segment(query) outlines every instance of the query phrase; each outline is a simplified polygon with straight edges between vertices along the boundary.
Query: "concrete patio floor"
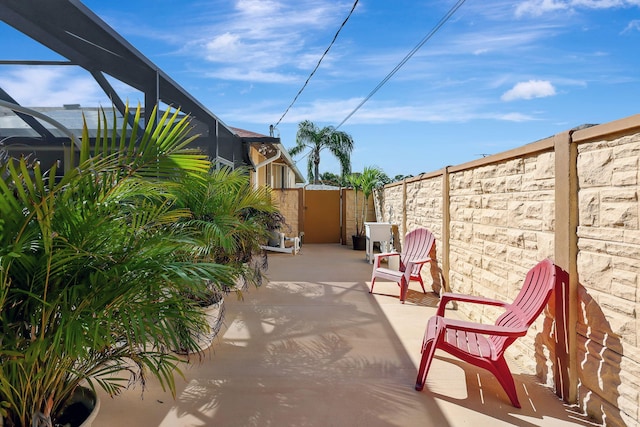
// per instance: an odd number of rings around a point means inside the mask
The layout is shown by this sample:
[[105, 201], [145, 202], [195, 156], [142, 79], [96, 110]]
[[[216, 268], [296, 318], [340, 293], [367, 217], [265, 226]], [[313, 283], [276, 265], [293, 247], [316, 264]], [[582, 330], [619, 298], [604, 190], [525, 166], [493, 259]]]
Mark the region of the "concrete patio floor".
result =
[[368, 294], [371, 267], [364, 259], [364, 253], [339, 245], [309, 245], [297, 255], [269, 253], [269, 283], [245, 292], [243, 302], [227, 296], [225, 324], [219, 335], [200, 361], [194, 360], [184, 368], [185, 379], [177, 378], [177, 395], [175, 399], [151, 380], [143, 395], [139, 386], [113, 399], [101, 393], [101, 407], [93, 427], [244, 426], [440, 426], [589, 426], [596, 425], [559, 400], [550, 388], [543, 386], [529, 373], [522, 372], [514, 362], [510, 362], [523, 408], [514, 408], [495, 379], [486, 372], [465, 364], [444, 353], [437, 353], [423, 392], [414, 391], [422, 338], [426, 321], [435, 311], [438, 299], [434, 293], [423, 294], [416, 283], [412, 282], [405, 305], [399, 303], [397, 284], [376, 282], [375, 295]]

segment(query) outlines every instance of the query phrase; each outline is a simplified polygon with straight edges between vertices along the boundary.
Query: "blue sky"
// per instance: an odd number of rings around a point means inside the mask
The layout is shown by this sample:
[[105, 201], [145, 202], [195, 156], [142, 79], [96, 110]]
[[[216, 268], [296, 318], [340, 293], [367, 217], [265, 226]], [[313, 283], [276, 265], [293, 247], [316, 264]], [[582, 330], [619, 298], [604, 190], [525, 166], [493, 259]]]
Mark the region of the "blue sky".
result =
[[[375, 165], [390, 175], [416, 175], [514, 148], [586, 123], [604, 123], [640, 113], [640, 0], [469, 0], [340, 128], [354, 137], [353, 171]], [[268, 135], [270, 124], [276, 124], [309, 76], [353, 6], [353, 1], [329, 0], [128, 0], [88, 0], [84, 3], [228, 125]], [[361, 0], [323, 62], [277, 128], [284, 146], [293, 147], [298, 123], [308, 119], [320, 126], [338, 126], [438, 23], [455, 4], [456, 0]], [[88, 107], [109, 104], [91, 77], [72, 67], [26, 69], [0, 65], [0, 86], [24, 106], [48, 106], [76, 102]], [[3, 59], [60, 59], [0, 21]], [[320, 172], [339, 172], [338, 164], [329, 152], [322, 152]], [[140, 95], [120, 87], [119, 92], [135, 105]], [[299, 169], [306, 174], [306, 159], [297, 158]]]

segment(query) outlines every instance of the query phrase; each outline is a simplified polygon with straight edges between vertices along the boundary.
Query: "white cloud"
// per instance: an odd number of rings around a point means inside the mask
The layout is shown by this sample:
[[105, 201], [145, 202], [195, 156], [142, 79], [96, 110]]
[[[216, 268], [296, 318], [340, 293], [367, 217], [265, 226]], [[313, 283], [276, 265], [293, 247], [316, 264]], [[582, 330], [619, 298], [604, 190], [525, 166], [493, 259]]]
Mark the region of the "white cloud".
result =
[[558, 0], [527, 0], [520, 3], [516, 8], [515, 16], [520, 17], [524, 15], [540, 16], [546, 13], [561, 10], [565, 10], [569, 8], [569, 6], [566, 1]]
[[227, 32], [213, 38], [205, 44], [207, 56], [211, 56], [210, 60], [214, 61], [218, 60], [217, 56], [229, 58], [230, 57], [236, 57], [238, 51], [240, 51], [243, 47], [239, 36]]
[[239, 0], [236, 4], [236, 9], [243, 13], [247, 15], [259, 16], [263, 16], [269, 14], [277, 13], [280, 8], [281, 10], [281, 5], [279, 2], [267, 0]]
[[280, 74], [288, 67], [296, 67], [307, 71], [314, 67], [326, 47], [326, 39], [318, 45], [312, 40], [318, 30], [333, 29], [344, 16], [345, 8], [336, 6], [333, 1], [323, 0], [307, 1], [303, 7], [299, 2], [264, 0], [239, 0], [235, 2], [233, 13], [221, 16], [217, 15], [211, 20], [217, 24], [198, 30], [199, 37], [193, 38], [183, 51], [195, 53], [209, 61], [232, 69], [243, 70], [240, 74], [231, 75], [222, 70], [207, 74], [218, 77], [229, 75], [234, 80], [256, 81], [254, 77], [259, 77], [261, 82], [281, 83], [302, 80], [304, 76], [299, 74], [294, 80], [291, 74]]
[[44, 67], [18, 67], [0, 75], [0, 86], [21, 105], [29, 107], [36, 107], [59, 106], [76, 103], [87, 106], [97, 106], [101, 103], [108, 105], [111, 104], [93, 78], [81, 75], [68, 67], [58, 67], [54, 68]]
[[509, 23], [492, 26], [490, 25], [474, 28], [470, 31], [463, 31], [451, 38], [429, 48], [430, 53], [443, 55], [460, 54], [472, 54], [478, 56], [499, 54], [517, 49], [527, 49], [539, 42], [546, 39], [562, 30], [562, 23], [554, 22], [539, 22], [523, 23], [512, 19]]
[[591, 9], [604, 9], [639, 6], [640, 1], [636, 0], [524, 0], [516, 8], [516, 16], [520, 17], [525, 15], [540, 16], [546, 13], [562, 10], [571, 10], [580, 8]]
[[487, 48], [480, 48], [473, 51], [473, 55], [481, 55], [489, 52], [490, 50]]
[[555, 95], [556, 91], [553, 85], [549, 81], [535, 80], [530, 80], [526, 82], [519, 82], [511, 89], [503, 94], [501, 98], [504, 101], [511, 101], [519, 99], [527, 99], [547, 97]]
[[[412, 123], [462, 123], [474, 120], [493, 120], [519, 122], [537, 120], [533, 117], [519, 113], [504, 113], [491, 111], [492, 106], [481, 98], [463, 98], [449, 99], [445, 101], [434, 103], [417, 102], [408, 104], [404, 102], [388, 101], [369, 101], [348, 120], [347, 125], [366, 124], [378, 125], [383, 124]], [[312, 117], [318, 122], [329, 123], [335, 125], [340, 122], [360, 104], [363, 98], [354, 97], [346, 99], [329, 98], [317, 99], [311, 102], [295, 105], [283, 120], [283, 124], [295, 124]], [[280, 109], [274, 112], [275, 103], [256, 105], [248, 105], [242, 108], [226, 112], [226, 116], [232, 120], [256, 123], [273, 123], [281, 113]]]
[[622, 31], [623, 35], [625, 33], [629, 33], [635, 31], [640, 31], [640, 20], [634, 20], [630, 21], [626, 28]]
[[275, 72], [271, 72], [267, 70], [248, 70], [240, 68], [230, 67], [226, 67], [205, 73], [206, 76], [218, 79], [234, 81], [243, 81], [259, 83], [290, 83], [295, 82], [298, 80], [296, 76]]
[[528, 115], [520, 113], [505, 113], [507, 114], [498, 115], [495, 119], [506, 121], [519, 122], [523, 122], [535, 120], [534, 118]]
[[633, 0], [572, 0], [571, 5], [575, 7], [583, 7], [591, 9], [604, 9], [622, 7], [638, 5], [638, 2]]

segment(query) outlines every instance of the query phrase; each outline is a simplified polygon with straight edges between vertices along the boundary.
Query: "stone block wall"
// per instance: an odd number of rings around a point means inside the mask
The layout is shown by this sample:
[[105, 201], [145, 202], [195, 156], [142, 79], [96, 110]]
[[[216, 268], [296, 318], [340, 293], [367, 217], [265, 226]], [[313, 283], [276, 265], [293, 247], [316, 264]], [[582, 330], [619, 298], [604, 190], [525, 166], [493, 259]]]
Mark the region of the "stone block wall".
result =
[[[505, 301], [512, 301], [519, 291], [527, 271], [544, 258], [553, 257], [554, 245], [554, 158], [553, 153], [546, 152], [454, 172], [450, 176], [450, 225], [451, 235], [449, 244], [450, 286], [453, 292], [479, 295]], [[508, 351], [523, 365], [535, 373], [536, 368], [535, 345], [536, 336], [542, 329], [543, 318], [540, 318], [530, 329], [527, 337], [518, 340]], [[493, 322], [500, 312], [489, 307], [480, 310], [476, 307], [462, 304], [459, 311], [473, 321]]]
[[380, 209], [382, 216], [378, 221], [391, 223], [398, 226], [398, 231], [394, 238], [398, 240], [400, 244], [395, 244], [396, 250], [401, 250], [405, 233], [417, 228], [424, 227], [430, 230], [436, 238], [435, 250], [431, 256], [433, 260], [429, 269], [423, 268], [421, 274], [426, 287], [431, 286], [432, 290], [439, 293], [441, 289], [442, 283], [440, 264], [438, 260], [442, 250], [442, 221], [443, 217], [442, 174], [435, 174], [422, 178], [412, 178], [403, 183], [387, 187], [379, 197], [384, 200]]
[[404, 197], [403, 199], [404, 190], [403, 183], [399, 182], [387, 186], [381, 191], [375, 193], [376, 199], [376, 204], [380, 207], [378, 214], [379, 216], [378, 221], [383, 222], [388, 222], [398, 225], [402, 223], [404, 214]]
[[[560, 259], [569, 277], [566, 285], [572, 298], [565, 300], [568, 321], [561, 320], [567, 332], [566, 356], [554, 354], [559, 338], [556, 334], [556, 307], [554, 299], [526, 335], [508, 350], [520, 365], [604, 425], [621, 426], [640, 426], [640, 292], [640, 119], [639, 115], [602, 125], [575, 130], [466, 164], [447, 168], [442, 172], [410, 179], [386, 186], [379, 197], [381, 220], [399, 224], [400, 235], [417, 226], [430, 227], [438, 240], [438, 266], [453, 292], [468, 293], [509, 301], [515, 297], [528, 270], [542, 258]], [[474, 321], [493, 322], [498, 313], [491, 309], [479, 310], [459, 305], [459, 313]]]
[[416, 228], [425, 227], [429, 229], [436, 237], [438, 246], [442, 236], [442, 217], [443, 213], [442, 204], [442, 175], [437, 175], [422, 179], [414, 179], [407, 182], [406, 187], [406, 201], [405, 205], [406, 219], [404, 234]]
[[598, 140], [578, 145], [577, 165], [579, 185], [578, 259], [577, 263], [580, 285], [580, 306], [577, 329], [577, 356], [581, 368], [579, 372], [578, 398], [589, 414], [599, 414], [610, 425], [638, 425], [640, 402], [640, 332], [638, 314], [640, 306], [638, 293], [640, 270], [640, 231], [638, 194], [640, 190], [639, 170], [640, 154], [640, 134], [634, 134], [610, 140]]

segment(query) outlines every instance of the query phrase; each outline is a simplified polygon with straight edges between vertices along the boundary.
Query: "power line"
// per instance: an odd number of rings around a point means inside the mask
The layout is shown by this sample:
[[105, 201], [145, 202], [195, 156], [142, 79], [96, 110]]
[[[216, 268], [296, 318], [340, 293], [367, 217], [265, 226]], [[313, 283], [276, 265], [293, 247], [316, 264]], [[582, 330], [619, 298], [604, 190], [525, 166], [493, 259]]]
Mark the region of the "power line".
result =
[[438, 23], [403, 59], [400, 62], [367, 96], [339, 125], [335, 127], [336, 131], [339, 128], [350, 118], [386, 83], [432, 36], [441, 28], [462, 5], [467, 0], [459, 0]]
[[277, 127], [282, 120], [296, 101], [305, 88], [325, 57], [336, 40], [339, 34], [342, 29], [346, 24], [353, 12], [357, 5], [359, 0], [355, 0], [352, 8], [348, 15], [339, 28], [330, 44], [325, 51], [319, 60], [317, 64], [307, 79], [302, 87], [296, 95], [291, 103], [287, 108], [274, 127]]

